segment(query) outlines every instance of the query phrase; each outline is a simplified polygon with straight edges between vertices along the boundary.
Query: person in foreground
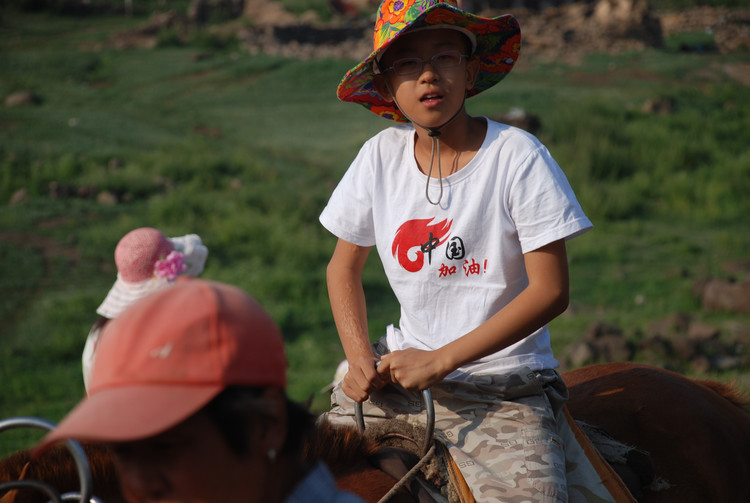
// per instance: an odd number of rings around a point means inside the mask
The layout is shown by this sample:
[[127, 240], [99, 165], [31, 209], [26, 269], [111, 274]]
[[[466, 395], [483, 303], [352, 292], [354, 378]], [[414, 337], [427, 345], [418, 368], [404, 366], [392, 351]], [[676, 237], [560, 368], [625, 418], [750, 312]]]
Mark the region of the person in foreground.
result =
[[311, 467], [303, 461], [303, 440], [315, 425], [315, 416], [286, 397], [286, 361], [282, 337], [272, 319], [252, 297], [234, 286], [185, 277], [172, 287], [157, 291], [136, 302], [107, 325], [92, 370], [89, 393], [33, 450], [37, 456], [56, 442], [68, 439], [109, 445], [125, 498], [132, 503], [144, 503], [160, 501], [205, 503], [310, 502], [361, 503], [361, 498], [339, 491], [328, 468], [321, 461]]
[[[566, 477], [566, 459], [558, 423], [568, 390], [557, 372], [547, 324], [567, 308], [569, 291], [566, 241], [592, 228], [560, 167], [538, 139], [522, 130], [466, 113], [465, 99], [488, 89], [507, 76], [518, 58], [521, 41], [519, 23], [510, 15], [489, 19], [460, 10], [451, 0], [385, 0], [380, 7], [374, 30], [374, 51], [344, 76], [338, 88], [339, 99], [360, 104], [376, 114], [403, 124], [388, 128], [366, 142], [333, 193], [319, 220], [338, 240], [327, 270], [330, 304], [350, 369], [333, 391], [329, 422], [350, 423], [355, 402], [362, 402], [366, 419], [393, 417], [408, 419], [422, 406], [415, 392], [430, 388], [435, 402], [436, 432], [447, 445], [477, 501], [568, 501], [571, 484]], [[372, 246], [376, 249], [401, 309], [399, 326], [389, 325], [384, 336], [370, 345], [362, 272]]]

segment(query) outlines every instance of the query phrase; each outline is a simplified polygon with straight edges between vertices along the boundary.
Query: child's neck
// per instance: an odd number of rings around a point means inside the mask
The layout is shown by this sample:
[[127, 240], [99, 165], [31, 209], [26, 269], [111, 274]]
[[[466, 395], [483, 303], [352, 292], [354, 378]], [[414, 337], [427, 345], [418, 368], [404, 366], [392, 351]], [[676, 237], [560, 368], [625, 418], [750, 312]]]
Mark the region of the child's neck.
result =
[[[442, 167], [442, 176], [445, 177], [460, 170], [467, 165], [476, 154], [483, 142], [486, 134], [486, 121], [480, 118], [472, 117], [464, 113], [442, 129], [439, 136], [440, 146], [440, 160]], [[428, 130], [415, 125], [417, 137], [415, 144], [415, 158], [420, 169], [425, 175], [429, 171], [433, 145], [433, 139], [429, 134]], [[434, 166], [438, 165], [437, 150], [435, 150]], [[433, 167], [433, 176], [437, 175], [435, 167]]]

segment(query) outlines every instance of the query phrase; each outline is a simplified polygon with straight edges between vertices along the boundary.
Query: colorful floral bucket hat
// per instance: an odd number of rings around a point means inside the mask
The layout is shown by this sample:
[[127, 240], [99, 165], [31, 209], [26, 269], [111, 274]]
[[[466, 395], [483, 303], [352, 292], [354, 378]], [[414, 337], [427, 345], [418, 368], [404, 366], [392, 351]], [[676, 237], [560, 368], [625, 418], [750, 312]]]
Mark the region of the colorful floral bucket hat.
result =
[[480, 57], [480, 70], [474, 87], [466, 93], [469, 98], [495, 85], [509, 73], [518, 58], [521, 41], [520, 27], [516, 19], [510, 14], [492, 18], [485, 18], [463, 11], [456, 6], [455, 0], [384, 0], [380, 6], [374, 30], [373, 51], [367, 58], [345, 74], [337, 89], [337, 95], [340, 100], [360, 104], [381, 117], [401, 122], [409, 122], [395, 104], [384, 100], [373, 86], [373, 65], [391, 45], [396, 40], [405, 33], [420, 28], [443, 25], [473, 34], [476, 40], [475, 54]]

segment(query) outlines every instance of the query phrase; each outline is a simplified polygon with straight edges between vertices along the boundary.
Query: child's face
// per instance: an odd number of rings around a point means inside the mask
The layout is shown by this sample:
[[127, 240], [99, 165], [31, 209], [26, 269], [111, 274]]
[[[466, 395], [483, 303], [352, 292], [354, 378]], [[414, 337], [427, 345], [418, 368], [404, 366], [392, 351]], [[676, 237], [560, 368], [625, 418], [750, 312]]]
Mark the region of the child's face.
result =
[[200, 412], [182, 423], [156, 436], [147, 439], [111, 445], [114, 462], [124, 495], [130, 503], [161, 503], [165, 502], [202, 503], [250, 503], [266, 501], [262, 489], [268, 484], [267, 471], [268, 460], [261, 446], [254, 444], [247, 456], [239, 456], [231, 450], [213, 422], [205, 412]]
[[395, 95], [397, 106], [413, 121], [427, 127], [435, 127], [440, 126], [453, 117], [463, 104], [465, 92], [473, 87], [478, 71], [479, 66], [477, 58], [466, 58], [469, 48], [467, 38], [458, 31], [450, 29], [434, 29], [405, 34], [390, 47], [381, 59], [380, 64], [383, 74], [376, 76], [374, 83], [382, 97], [390, 102]]

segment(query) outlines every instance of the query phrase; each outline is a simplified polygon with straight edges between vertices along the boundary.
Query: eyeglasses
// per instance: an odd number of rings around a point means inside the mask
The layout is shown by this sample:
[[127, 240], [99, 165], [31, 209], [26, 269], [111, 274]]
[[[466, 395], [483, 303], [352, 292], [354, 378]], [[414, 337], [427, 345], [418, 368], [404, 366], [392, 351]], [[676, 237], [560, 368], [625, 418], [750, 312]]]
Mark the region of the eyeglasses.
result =
[[469, 57], [465, 54], [461, 54], [459, 50], [448, 50], [437, 53], [428, 59], [413, 57], [397, 59], [392, 65], [382, 70], [383, 73], [392, 70], [396, 75], [404, 77], [407, 76], [413, 76], [421, 73], [425, 63], [429, 61], [430, 65], [434, 68], [440, 70], [456, 67], [460, 65], [463, 58]]

